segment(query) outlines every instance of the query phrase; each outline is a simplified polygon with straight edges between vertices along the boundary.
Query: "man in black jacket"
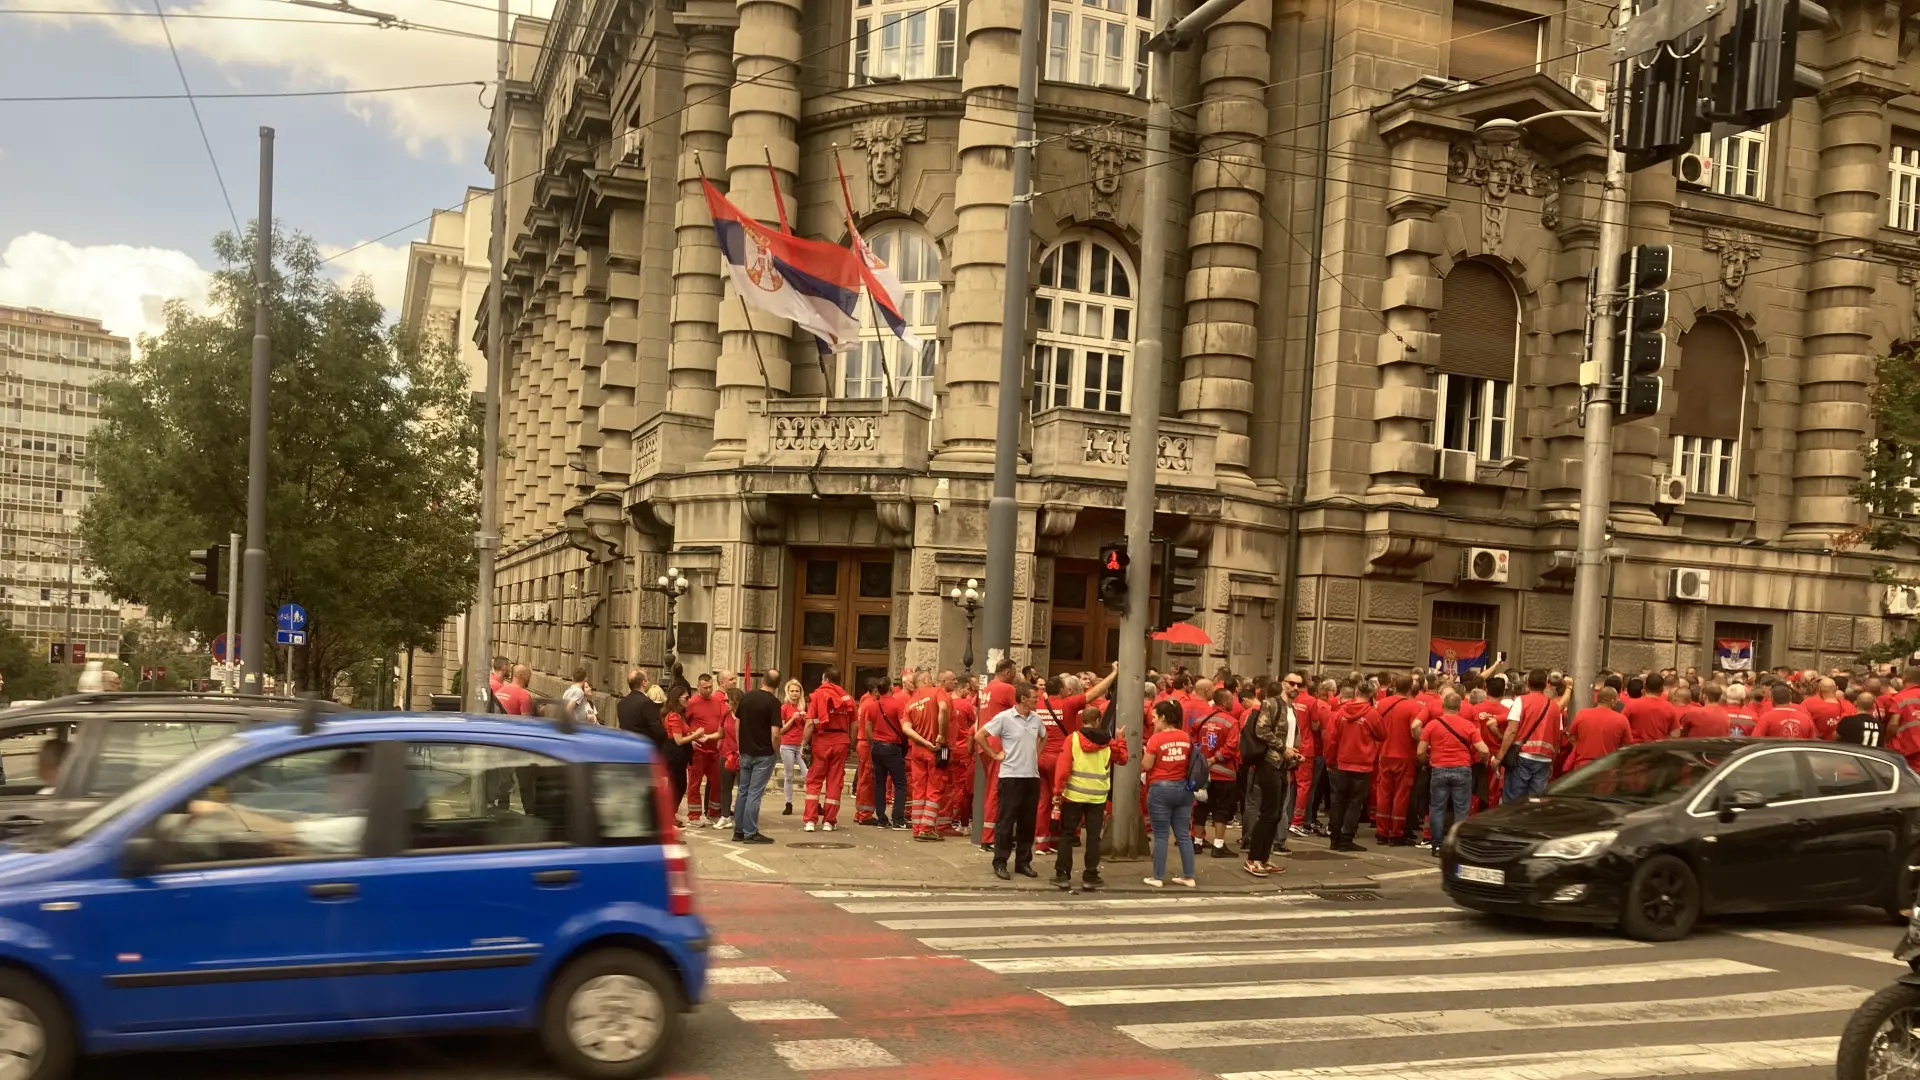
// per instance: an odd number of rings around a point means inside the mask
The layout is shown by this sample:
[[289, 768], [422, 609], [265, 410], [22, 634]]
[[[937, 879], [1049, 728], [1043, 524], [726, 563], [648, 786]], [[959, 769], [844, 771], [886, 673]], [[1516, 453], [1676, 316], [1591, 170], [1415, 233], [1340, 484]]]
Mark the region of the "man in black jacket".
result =
[[653, 742], [657, 750], [663, 751], [668, 741], [660, 706], [646, 694], [648, 680], [644, 672], [636, 668], [629, 671], [626, 681], [631, 691], [619, 700], [616, 711], [619, 727], [623, 730], [645, 736]]

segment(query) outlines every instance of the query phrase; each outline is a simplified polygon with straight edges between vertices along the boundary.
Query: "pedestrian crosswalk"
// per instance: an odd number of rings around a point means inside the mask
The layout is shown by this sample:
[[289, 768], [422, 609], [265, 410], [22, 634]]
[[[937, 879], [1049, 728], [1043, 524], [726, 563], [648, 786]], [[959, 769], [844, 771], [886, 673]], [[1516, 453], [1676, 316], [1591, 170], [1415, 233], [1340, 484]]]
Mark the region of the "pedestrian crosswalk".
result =
[[[1475, 916], [1443, 903], [1337, 903], [1294, 894], [1056, 897], [1030, 892], [818, 891], [813, 898], [910, 939], [939, 959], [1015, 982], [1076, 1020], [1097, 1023], [1146, 1054], [1165, 1055], [1198, 1075], [1233, 1080], [1642, 1080], [1674, 1076], [1767, 1074], [1767, 1080], [1803, 1080], [1830, 1072], [1845, 1016], [1885, 979], [1871, 948], [1807, 934], [1741, 927], [1662, 945], [1641, 944], [1600, 929], [1510, 923]], [[753, 986], [756, 974], [740, 980], [779, 999], [734, 1008], [743, 1018], [801, 1019], [833, 1012], [791, 999], [792, 986]], [[885, 1063], [872, 1052], [828, 1048], [821, 1060]]]

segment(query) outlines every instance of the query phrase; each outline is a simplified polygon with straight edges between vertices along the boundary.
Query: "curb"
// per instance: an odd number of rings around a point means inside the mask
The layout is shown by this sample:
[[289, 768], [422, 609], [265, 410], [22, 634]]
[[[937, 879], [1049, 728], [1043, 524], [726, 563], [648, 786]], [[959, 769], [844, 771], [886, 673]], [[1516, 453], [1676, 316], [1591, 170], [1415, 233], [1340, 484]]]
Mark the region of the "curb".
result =
[[[976, 884], [960, 884], [950, 881], [943, 882], [861, 879], [844, 879], [804, 881], [781, 878], [707, 878], [708, 884], [776, 884], [808, 889], [928, 891], [962, 893], [981, 892], [1025, 893], [1042, 896], [1062, 895], [1060, 891], [1048, 885], [1018, 884], [993, 880]], [[1193, 893], [1262, 895], [1328, 891], [1352, 891], [1375, 892], [1379, 887], [1369, 879], [1348, 881], [1302, 882], [1280, 887], [1250, 883], [1221, 886], [1200, 885]], [[1148, 896], [1179, 895], [1184, 891], [1174, 888], [1153, 889], [1138, 883], [1123, 885], [1109, 883], [1099, 893]]]

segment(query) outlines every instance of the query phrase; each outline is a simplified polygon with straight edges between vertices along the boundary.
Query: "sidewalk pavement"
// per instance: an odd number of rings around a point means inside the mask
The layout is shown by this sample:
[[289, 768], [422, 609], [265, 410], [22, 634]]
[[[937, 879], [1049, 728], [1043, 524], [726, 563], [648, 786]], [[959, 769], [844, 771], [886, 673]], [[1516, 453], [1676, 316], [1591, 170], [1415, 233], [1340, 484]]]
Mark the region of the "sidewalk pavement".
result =
[[[792, 816], [782, 816], [782, 802], [771, 786], [760, 819], [760, 830], [777, 842], [769, 845], [734, 844], [730, 831], [707, 827], [682, 829], [692, 851], [696, 876], [707, 879], [871, 888], [1044, 889], [1052, 893], [1053, 855], [1035, 856], [1034, 867], [1041, 879], [1016, 878], [1003, 883], [992, 874], [990, 855], [960, 836], [937, 843], [914, 841], [910, 832], [851, 824], [850, 803], [833, 832], [804, 833], [798, 804]], [[1438, 882], [1438, 864], [1425, 847], [1381, 847], [1362, 829], [1365, 853], [1332, 853], [1325, 837], [1286, 836], [1291, 854], [1276, 853], [1274, 860], [1286, 872], [1259, 880], [1243, 871], [1237, 824], [1227, 832], [1232, 858], [1217, 859], [1197, 850], [1196, 877], [1200, 889], [1257, 892], [1375, 888], [1384, 883], [1411, 885]], [[1151, 891], [1141, 880], [1152, 871], [1149, 857], [1102, 860], [1102, 873], [1109, 891]], [[1169, 850], [1170, 874], [1178, 870], [1178, 850]], [[1076, 850], [1075, 875], [1077, 887], [1081, 854]]]

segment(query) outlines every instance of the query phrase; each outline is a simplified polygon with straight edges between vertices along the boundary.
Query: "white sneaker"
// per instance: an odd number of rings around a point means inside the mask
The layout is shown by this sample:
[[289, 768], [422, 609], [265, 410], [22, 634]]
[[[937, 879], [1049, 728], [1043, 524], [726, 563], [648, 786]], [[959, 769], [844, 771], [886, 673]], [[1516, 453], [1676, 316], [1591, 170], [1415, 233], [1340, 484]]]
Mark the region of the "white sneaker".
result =
[[1196, 880], [1191, 878], [1176, 877], [1172, 879], [1174, 884], [1188, 888], [1196, 888]]
[[806, 822], [802, 830], [810, 833], [815, 831], [816, 827], [814, 822]]
[[1164, 887], [1164, 880], [1152, 877], [1147, 877], [1143, 879], [1143, 883], [1154, 888], [1160, 888]]
[[833, 832], [836, 826], [830, 822], [822, 823], [822, 827], [821, 831], [826, 832]]
[[731, 828], [734, 824], [734, 819], [730, 816], [724, 816], [715, 822], [713, 827], [717, 829], [726, 829]]

